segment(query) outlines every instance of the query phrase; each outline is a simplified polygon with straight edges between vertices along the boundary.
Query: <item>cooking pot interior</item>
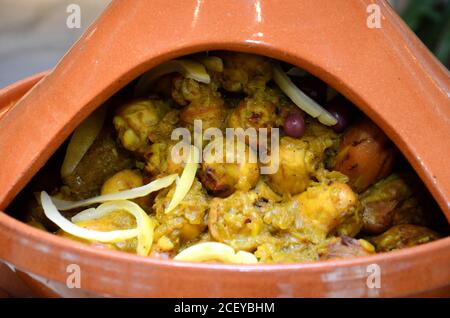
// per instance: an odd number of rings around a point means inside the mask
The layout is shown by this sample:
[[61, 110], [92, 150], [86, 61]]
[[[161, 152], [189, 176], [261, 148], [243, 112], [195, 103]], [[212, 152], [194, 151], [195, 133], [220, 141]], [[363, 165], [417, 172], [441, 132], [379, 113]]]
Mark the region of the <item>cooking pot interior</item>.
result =
[[[73, 201], [86, 199], [100, 194], [107, 180], [122, 170], [137, 171], [141, 178], [139, 186], [167, 173], [160, 167], [168, 163], [155, 160], [154, 154], [141, 149], [155, 145], [166, 146], [161, 140], [165, 124], [173, 128], [183, 126], [193, 130], [194, 119], [202, 119], [207, 126], [219, 125], [246, 128], [258, 128], [274, 125], [281, 130], [280, 140], [300, 140], [315, 125], [335, 139], [333, 146], [323, 150], [321, 161], [324, 171], [338, 171], [346, 177], [345, 182], [335, 176], [314, 175], [310, 180], [315, 186], [340, 182], [349, 183], [359, 201], [360, 217], [358, 230], [330, 228], [327, 234], [341, 240], [344, 246], [363, 240], [377, 251], [384, 252], [428, 242], [449, 235], [449, 224], [431, 195], [401, 151], [361, 109], [323, 80], [320, 75], [306, 72], [299, 63], [295, 65], [266, 57], [231, 51], [210, 51], [181, 56], [176, 61], [187, 61], [193, 65], [172, 65], [178, 72], [162, 70], [157, 78], [154, 69], [146, 72], [127, 84], [99, 107], [106, 109], [102, 131], [99, 131], [82, 158], [90, 158], [86, 163], [81, 159], [76, 167], [63, 177], [61, 168], [68, 155], [71, 139], [66, 140], [7, 208], [9, 214], [30, 225], [73, 240], [73, 235], [65, 233], [46, 216], [40, 204], [40, 191], [45, 191], [51, 195], [61, 195]], [[174, 252], [206, 240], [230, 243], [229, 239], [215, 232], [211, 234], [211, 223], [206, 220], [202, 226], [191, 226], [189, 234], [177, 234], [161, 231], [154, 257], [174, 257]], [[286, 74], [293, 85], [339, 120], [330, 129], [311, 116], [304, 109], [300, 110], [292, 98], [274, 77], [274, 66]], [[198, 183], [205, 195], [217, 202], [224, 202], [237, 191], [248, 192], [255, 188], [256, 182], [247, 188], [236, 187], [239, 178], [224, 183], [200, 162]], [[294, 196], [306, 191], [306, 187], [298, 184], [298, 177], [284, 174], [281, 179], [264, 177], [275, 196]], [[156, 115], [154, 131], [146, 131], [148, 140], [139, 140], [139, 128], [133, 127], [135, 123], [154, 119], [141, 117]], [[379, 158], [372, 158], [359, 162], [358, 147], [369, 146], [378, 142], [380, 147], [374, 147], [375, 155], [384, 154]], [[202, 65], [211, 78], [208, 85], [194, 79], [197, 65]], [[267, 262], [301, 262], [304, 258], [279, 256], [268, 258]], [[100, 162], [94, 158], [104, 158], [105, 151], [113, 151], [117, 157], [117, 148], [120, 152], [116, 161]], [[148, 114], [147, 110], [162, 101], [163, 114]], [[136, 246], [132, 244], [113, 247], [125, 252], [135, 253]], [[249, 247], [244, 244], [242, 249], [252, 253], [262, 248], [255, 243]], [[148, 211], [154, 211], [151, 203], [135, 200]], [[82, 210], [77, 208], [63, 214], [69, 219]], [[104, 137], [116, 148], [110, 149], [98, 140]], [[313, 256], [319, 260], [334, 258], [328, 250], [324, 256]], [[82, 241], [103, 248], [111, 248], [112, 245]], [[130, 115], [132, 103], [140, 115], [136, 117]], [[170, 221], [162, 217], [158, 221], [159, 227]], [[211, 215], [211, 207], [207, 207], [203, 219]], [[283, 230], [276, 233], [278, 240], [286, 230], [285, 224]], [[201, 108], [201, 99], [211, 107]], [[233, 241], [232, 246], [238, 250], [240, 245]], [[394, 240], [398, 240], [390, 245], [385, 242], [389, 239]], [[201, 109], [196, 111], [192, 105], [196, 103]], [[352, 251], [350, 256], [364, 256], [359, 254]], [[256, 252], [261, 260], [264, 252]], [[289, 112], [279, 108], [282, 103]], [[133, 136], [126, 135], [135, 128]], [[141, 102], [150, 99], [150, 105]], [[378, 173], [366, 175], [378, 169]], [[217, 98], [220, 106], [214, 104]], [[155, 200], [154, 194], [148, 200]], [[96, 224], [93, 228], [102, 228]]]

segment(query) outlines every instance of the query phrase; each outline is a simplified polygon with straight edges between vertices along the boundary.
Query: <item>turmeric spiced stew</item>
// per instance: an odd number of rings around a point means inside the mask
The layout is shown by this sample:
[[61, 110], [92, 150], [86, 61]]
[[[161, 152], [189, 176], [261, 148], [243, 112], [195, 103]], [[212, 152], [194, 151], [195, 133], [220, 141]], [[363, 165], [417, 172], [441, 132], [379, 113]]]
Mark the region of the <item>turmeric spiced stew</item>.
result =
[[250, 264], [255, 263], [303, 262], [361, 256], [404, 248], [436, 240], [448, 232], [447, 223], [424, 186], [401, 154], [380, 129], [350, 102], [319, 79], [298, 68], [260, 56], [233, 52], [207, 52], [184, 57], [160, 65], [129, 84], [87, 118], [74, 132], [17, 198], [10, 209], [22, 212], [18, 217], [35, 227], [103, 249], [118, 250], [145, 256], [191, 261]]

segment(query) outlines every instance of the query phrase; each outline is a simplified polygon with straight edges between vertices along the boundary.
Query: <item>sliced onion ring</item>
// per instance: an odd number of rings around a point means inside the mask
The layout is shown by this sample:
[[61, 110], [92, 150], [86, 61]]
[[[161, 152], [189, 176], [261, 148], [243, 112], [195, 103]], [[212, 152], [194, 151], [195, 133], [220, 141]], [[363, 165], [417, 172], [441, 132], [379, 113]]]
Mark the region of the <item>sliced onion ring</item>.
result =
[[308, 114], [314, 118], [316, 118], [323, 124], [329, 126], [334, 126], [337, 122], [336, 118], [332, 115], [325, 109], [304, 93], [297, 87], [283, 71], [278, 63], [273, 63], [273, 78], [275, 82], [280, 88], [297, 106], [303, 110]]
[[216, 242], [205, 242], [203, 243], [199, 243], [188, 248], [184, 250], [175, 256], [174, 260], [184, 261], [199, 262], [217, 261], [225, 263], [244, 264], [254, 264], [258, 263], [257, 258], [251, 253], [243, 251], [238, 251], [236, 254], [233, 248], [225, 244]]
[[92, 205], [92, 204], [118, 200], [127, 200], [145, 196], [151, 193], [167, 187], [171, 185], [177, 178], [177, 174], [173, 174], [155, 180], [143, 186], [119, 192], [102, 195], [84, 200], [78, 201], [69, 201], [63, 200], [53, 197], [52, 200], [58, 210], [68, 210], [80, 207]]
[[146, 256], [149, 254], [153, 241], [153, 236], [155, 224], [143, 209], [136, 203], [126, 200], [119, 200], [104, 203], [98, 206], [95, 210], [91, 209], [84, 210], [72, 218], [72, 222], [74, 222], [74, 218], [79, 221], [84, 221], [101, 218], [115, 211], [124, 211], [130, 213], [135, 217], [137, 225], [137, 235], [138, 243], [136, 251], [138, 255]]
[[149, 89], [156, 79], [164, 75], [175, 72], [180, 73], [186, 78], [190, 78], [202, 83], [209, 84], [211, 80], [209, 75], [206, 71], [205, 67], [201, 63], [190, 60], [178, 59], [180, 60], [172, 60], [157, 66], [152, 69], [148, 72], [141, 76], [136, 86], [135, 91], [135, 96], [143, 96], [147, 93]]
[[49, 195], [44, 191], [40, 195], [41, 202], [45, 215], [49, 219], [58, 226], [64, 231], [72, 235], [89, 240], [103, 242], [117, 242], [133, 238], [138, 235], [138, 229], [120, 230], [104, 232], [91, 230], [79, 226], [73, 223], [68, 220], [63, 216], [61, 214], [53, 203]]
[[176, 188], [172, 198], [168, 206], [165, 210], [165, 213], [168, 213], [174, 209], [184, 198], [189, 191], [195, 179], [195, 176], [198, 168], [199, 156], [199, 151], [197, 147], [191, 145], [187, 160], [181, 176], [177, 182]]
[[137, 225], [137, 229], [123, 230], [117, 230], [104, 232], [91, 230], [81, 227], [69, 221], [63, 216], [62, 216], [53, 203], [49, 195], [44, 190], [41, 194], [41, 200], [45, 215], [65, 232], [80, 238], [92, 241], [115, 243], [127, 240], [137, 236], [138, 242], [136, 251], [138, 255], [146, 256], [149, 254], [153, 241], [153, 236], [154, 224], [150, 218], [140, 206], [135, 203], [127, 200], [122, 200], [104, 203], [100, 205], [95, 209], [91, 208], [83, 211], [72, 218], [72, 220], [84, 221], [101, 218], [115, 211], [124, 211], [130, 213], [135, 217]]
[[78, 223], [80, 222], [98, 219], [104, 216], [95, 208], [89, 208], [82, 211], [71, 217], [71, 221], [74, 223]]
[[61, 167], [61, 176], [64, 178], [71, 174], [75, 169], [83, 157], [95, 140], [100, 132], [103, 126], [106, 113], [106, 107], [100, 107], [81, 123], [74, 131], [68, 145], [63, 163]]

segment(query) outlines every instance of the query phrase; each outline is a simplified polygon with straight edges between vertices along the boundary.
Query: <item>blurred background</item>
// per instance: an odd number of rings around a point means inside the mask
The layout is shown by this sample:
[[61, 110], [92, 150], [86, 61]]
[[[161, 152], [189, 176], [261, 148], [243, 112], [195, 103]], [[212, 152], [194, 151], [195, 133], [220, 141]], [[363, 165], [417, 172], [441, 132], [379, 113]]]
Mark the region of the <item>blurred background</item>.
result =
[[[83, 32], [108, 4], [111, 0], [0, 0], [0, 88], [33, 74], [53, 67], [74, 42], [80, 37]], [[70, 13], [65, 12], [69, 4], [78, 4], [81, 9], [81, 28], [69, 29], [66, 24], [66, 20]]]
[[[0, 0], [0, 88], [30, 75], [53, 67], [57, 62], [95, 18], [108, 4], [111, 0]], [[450, 0], [389, 0], [391, 4], [435, 55], [449, 68], [450, 64]], [[66, 11], [68, 4], [78, 4], [81, 9], [81, 28], [69, 29], [66, 25], [66, 20], [69, 15]]]

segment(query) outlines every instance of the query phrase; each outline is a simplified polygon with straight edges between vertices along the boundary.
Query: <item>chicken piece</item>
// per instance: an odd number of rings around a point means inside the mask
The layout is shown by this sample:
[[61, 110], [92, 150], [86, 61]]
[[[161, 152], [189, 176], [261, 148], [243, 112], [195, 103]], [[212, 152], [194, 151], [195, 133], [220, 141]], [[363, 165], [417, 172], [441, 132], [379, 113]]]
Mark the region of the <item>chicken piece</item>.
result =
[[272, 90], [260, 90], [254, 95], [243, 99], [238, 106], [231, 112], [227, 121], [227, 127], [234, 128], [241, 128], [246, 129], [251, 127], [255, 129], [277, 127], [279, 123], [277, 113], [277, 106], [280, 101], [279, 95]]
[[266, 83], [272, 78], [272, 66], [269, 59], [261, 56], [243, 53], [223, 53], [218, 56], [222, 58], [224, 66], [223, 71], [220, 75], [219, 80], [225, 90], [232, 92], [244, 92], [250, 95], [252, 94], [257, 90], [265, 87]]
[[373, 184], [390, 174], [393, 167], [395, 156], [395, 149], [391, 144], [388, 138], [374, 123], [366, 118], [350, 127], [345, 133], [337, 155], [335, 159], [335, 165], [334, 169], [341, 172], [349, 177], [351, 186], [356, 192], [361, 193]]
[[[360, 212], [360, 204], [357, 196], [347, 184], [336, 182], [329, 185], [325, 184], [321, 184], [310, 187], [302, 193], [293, 197], [293, 204], [295, 204], [301, 217], [301, 228], [305, 231], [309, 232], [314, 235], [315, 240], [325, 237], [339, 226], [346, 223], [349, 219], [357, 222], [358, 218], [351, 218], [355, 214]], [[351, 227], [360, 228], [361, 224], [357, 223]]]
[[355, 235], [359, 230], [361, 226], [360, 218], [353, 218], [355, 214], [360, 213], [360, 205], [356, 194], [346, 184], [335, 182], [330, 185], [324, 184], [309, 187], [306, 191], [291, 198], [278, 202], [268, 202], [259, 209], [263, 216], [263, 220], [266, 225], [270, 225], [272, 232], [286, 232], [290, 233], [302, 241], [317, 244], [321, 243], [328, 235], [334, 233], [339, 226], [345, 226], [355, 229], [352, 234]]
[[124, 148], [131, 151], [135, 151], [139, 153], [144, 153], [150, 141], [155, 142], [162, 138], [167, 138], [171, 134], [160, 136], [163, 132], [168, 133], [160, 127], [160, 123], [169, 110], [169, 106], [161, 100], [157, 99], [140, 99], [128, 103], [119, 108], [113, 120], [114, 125], [118, 133], [119, 138]]
[[283, 198], [283, 197], [279, 195], [271, 189], [271, 188], [267, 183], [260, 179], [256, 185], [255, 190], [256, 194], [258, 195], [258, 199], [261, 203], [262, 204], [257, 203], [257, 205], [260, 205], [269, 202], [281, 202]]
[[383, 252], [410, 247], [430, 242], [436, 240], [440, 238], [439, 234], [425, 227], [415, 225], [407, 224], [403, 224], [401, 225], [397, 225], [391, 228], [382, 234], [377, 236], [366, 239], [373, 244], [378, 252]]
[[61, 189], [68, 198], [74, 200], [79, 200], [89, 198], [98, 195], [103, 184], [107, 178], [120, 171], [132, 167], [133, 161], [129, 154], [117, 144], [113, 135], [111, 127], [105, 127], [88, 150], [72, 173], [63, 179], [63, 183], [65, 186]]
[[319, 256], [321, 260], [337, 259], [355, 257], [371, 255], [375, 253], [375, 249], [372, 244], [362, 239], [358, 240], [347, 236], [344, 236], [331, 239], [331, 242], [327, 243], [325, 247], [319, 251]]
[[[241, 99], [237, 107], [232, 109], [227, 119], [227, 127], [237, 129], [242, 129], [246, 135], [246, 142], [253, 147], [263, 149], [270, 148], [270, 137], [272, 132], [272, 128], [281, 128], [285, 125], [285, 120], [291, 113], [297, 113], [303, 116], [302, 111], [285, 97], [280, 91], [268, 88], [264, 89], [260, 89], [251, 96]], [[260, 139], [261, 133], [268, 138]], [[254, 134], [253, 140], [249, 137]]]
[[195, 81], [195, 80], [178, 76], [173, 80], [172, 97], [179, 105], [185, 106], [181, 111], [180, 116], [181, 122], [188, 126], [194, 124], [194, 120], [201, 120], [203, 130], [212, 127], [221, 129], [223, 127], [224, 121], [227, 115], [227, 110], [225, 107], [224, 102], [216, 88], [212, 83], [208, 85]]
[[244, 192], [242, 191], [237, 191], [225, 199], [215, 198], [211, 200], [208, 223], [208, 227], [210, 234], [214, 240], [230, 245], [236, 250], [254, 251], [258, 245], [258, 242], [264, 234], [267, 234], [264, 228], [264, 223], [262, 217], [261, 207], [257, 204], [258, 200], [258, 196], [255, 191]]
[[[199, 178], [209, 193], [217, 196], [224, 197], [228, 196], [237, 190], [248, 191], [255, 186], [259, 178], [259, 165], [257, 161], [257, 157], [253, 150], [242, 141], [235, 138], [235, 142], [232, 149], [226, 146], [225, 140], [217, 139], [210, 143], [205, 149], [212, 149], [207, 151], [203, 159], [199, 173]], [[234, 154], [234, 158], [233, 162], [227, 163], [226, 156]], [[222, 147], [221, 154], [212, 150], [215, 149], [220, 151]]]
[[172, 155], [171, 155], [175, 142], [171, 141], [161, 142], [155, 143], [149, 146], [147, 151], [145, 155], [146, 162], [145, 169], [148, 172], [154, 177], [161, 175], [166, 175], [175, 173], [180, 174], [183, 170], [183, 163], [181, 162], [178, 163], [172, 160]]
[[[319, 258], [317, 245], [322, 245], [329, 235], [335, 232], [336, 228], [346, 222], [350, 224], [349, 218], [359, 212], [359, 205], [356, 194], [347, 185], [340, 183], [335, 183], [331, 185], [320, 185], [309, 188], [304, 192], [289, 199], [278, 202], [266, 202], [266, 205], [258, 210], [263, 214], [263, 233], [268, 232], [270, 236], [260, 235], [257, 239], [259, 245], [255, 253], [263, 262], [282, 261], [310, 261]], [[351, 226], [358, 228], [361, 223]]]
[[300, 139], [285, 136], [280, 139], [278, 169], [274, 174], [268, 174], [268, 184], [276, 191], [281, 194], [297, 194], [305, 190], [310, 184], [314, 178], [323, 175], [323, 161], [326, 149], [333, 146], [337, 141], [337, 135], [331, 130], [319, 124], [310, 122], [308, 125], [304, 136]]
[[156, 219], [159, 224], [155, 229], [154, 236], [154, 241], [157, 242], [163, 237], [161, 243], [164, 245], [155, 244], [153, 251], [167, 251], [167, 246], [172, 246], [170, 250], [176, 252], [182, 245], [198, 239], [206, 227], [207, 223], [206, 217], [209, 206], [209, 197], [199, 181], [196, 178], [188, 193], [175, 209], [166, 214], [165, 210], [171, 200], [175, 190], [175, 185], [167, 189], [160, 191], [156, 197], [154, 202], [153, 209], [156, 214]]
[[173, 130], [179, 126], [180, 118], [180, 111], [178, 110], [171, 109], [166, 113], [164, 114], [161, 120], [154, 129], [151, 130], [149, 134], [149, 140], [154, 143], [157, 142], [163, 142], [170, 139]]
[[271, 209], [273, 204], [283, 199], [275, 193], [261, 179], [253, 191], [237, 191], [226, 198], [215, 198], [211, 200], [208, 222], [209, 233], [212, 239], [229, 244], [238, 250], [247, 250], [252, 251], [262, 242], [268, 240], [268, 229], [262, 220], [264, 213]]

